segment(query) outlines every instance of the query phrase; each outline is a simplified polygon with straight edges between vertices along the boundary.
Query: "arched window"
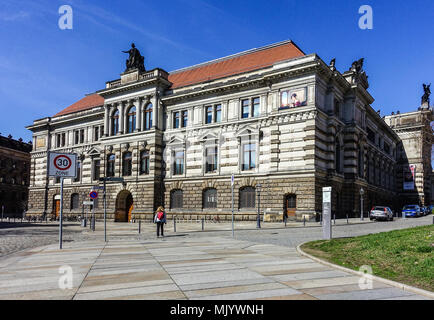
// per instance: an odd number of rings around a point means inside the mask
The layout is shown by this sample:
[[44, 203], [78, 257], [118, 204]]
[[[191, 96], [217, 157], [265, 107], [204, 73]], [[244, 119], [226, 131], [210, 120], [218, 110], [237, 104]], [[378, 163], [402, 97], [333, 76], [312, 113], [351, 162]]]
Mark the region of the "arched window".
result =
[[247, 208], [255, 208], [255, 188], [253, 187], [245, 187], [240, 189], [239, 194], [239, 207], [240, 209]]
[[170, 200], [170, 205], [171, 209], [178, 209], [183, 207], [183, 191], [179, 189], [177, 189], [171, 191]]
[[115, 158], [116, 158], [114, 154], [111, 154], [107, 156], [107, 164], [106, 175], [109, 177], [113, 177], [115, 174]]
[[216, 208], [217, 206], [217, 190], [214, 188], [210, 188], [203, 191], [203, 208], [205, 209]]
[[73, 193], [71, 196], [71, 204], [70, 208], [73, 209], [79, 209], [79, 194], [77, 193]]
[[153, 106], [151, 103], [146, 106], [144, 114], [144, 130], [150, 130], [152, 127], [152, 120]]
[[149, 152], [146, 150], [145, 150], [141, 152], [140, 157], [140, 174], [149, 174], [149, 169], [150, 163]]
[[113, 114], [111, 119], [112, 125], [112, 135], [116, 135], [119, 131], [119, 110], [116, 110]]
[[130, 152], [125, 152], [123, 156], [123, 165], [122, 163], [123, 171], [123, 176], [131, 176], [132, 172], [132, 153]]
[[134, 132], [136, 128], [136, 107], [132, 106], [129, 110], [127, 116], [128, 121], [127, 132], [130, 133]]

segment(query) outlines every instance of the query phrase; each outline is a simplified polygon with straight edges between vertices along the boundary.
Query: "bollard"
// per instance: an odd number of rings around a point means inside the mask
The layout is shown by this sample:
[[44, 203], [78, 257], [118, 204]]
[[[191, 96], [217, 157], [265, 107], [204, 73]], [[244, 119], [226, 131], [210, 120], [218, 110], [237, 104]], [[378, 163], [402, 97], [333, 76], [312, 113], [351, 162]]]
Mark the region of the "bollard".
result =
[[141, 220], [139, 220], [139, 227], [138, 232], [140, 235], [141, 231]]
[[204, 231], [204, 218], [200, 219], [202, 220], [202, 231]]
[[434, 223], [434, 215], [433, 217], [433, 225]]
[[348, 214], [346, 214], [346, 218], [347, 224], [349, 223], [348, 218]]
[[287, 226], [287, 218], [285, 215], [284, 219], [285, 227]]
[[334, 224], [336, 225], [336, 215], [334, 214], [333, 216], [334, 220]]
[[174, 220], [174, 232], [176, 232], [176, 217]]
[[303, 216], [303, 224], [304, 228], [306, 224], [306, 218], [307, 217]]

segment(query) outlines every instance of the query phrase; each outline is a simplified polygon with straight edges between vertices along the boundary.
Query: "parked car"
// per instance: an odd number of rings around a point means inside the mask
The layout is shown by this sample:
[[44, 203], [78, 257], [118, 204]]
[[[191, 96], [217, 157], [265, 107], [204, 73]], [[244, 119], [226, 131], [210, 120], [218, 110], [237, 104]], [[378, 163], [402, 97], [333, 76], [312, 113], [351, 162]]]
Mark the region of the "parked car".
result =
[[422, 215], [422, 211], [419, 205], [407, 205], [403, 207], [402, 214], [406, 216], [404, 217], [418, 217]]
[[376, 206], [372, 208], [369, 215], [371, 221], [372, 220], [378, 220], [382, 219], [383, 220], [387, 220], [392, 221], [393, 219], [393, 214], [392, 210], [388, 207], [378, 206]]

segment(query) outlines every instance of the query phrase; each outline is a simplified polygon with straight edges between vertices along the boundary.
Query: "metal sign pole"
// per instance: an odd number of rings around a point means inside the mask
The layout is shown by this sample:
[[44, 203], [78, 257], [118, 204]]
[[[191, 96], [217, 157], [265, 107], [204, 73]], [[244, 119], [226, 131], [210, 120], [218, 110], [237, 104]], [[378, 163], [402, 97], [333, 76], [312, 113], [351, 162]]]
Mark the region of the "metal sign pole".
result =
[[232, 175], [231, 180], [231, 189], [232, 203], [231, 201], [232, 209], [232, 235], [234, 238], [234, 175]]
[[2, 212], [1, 221], [3, 221], [4, 217], [4, 205], [2, 205]]
[[63, 187], [64, 179], [62, 176], [60, 179], [60, 205], [59, 224], [59, 248], [62, 249], [62, 230], [63, 224], [62, 226], [63, 214]]

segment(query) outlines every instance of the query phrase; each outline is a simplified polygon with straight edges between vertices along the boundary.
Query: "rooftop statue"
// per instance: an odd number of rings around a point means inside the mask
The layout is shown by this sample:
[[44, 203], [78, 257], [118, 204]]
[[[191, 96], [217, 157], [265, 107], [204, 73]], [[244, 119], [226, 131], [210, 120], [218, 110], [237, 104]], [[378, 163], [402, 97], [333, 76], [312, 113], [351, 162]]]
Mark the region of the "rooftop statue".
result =
[[430, 85], [423, 84], [424, 94], [422, 97], [421, 102], [422, 105], [427, 104], [429, 106], [430, 101], [430, 97], [429, 99], [431, 93], [430, 88], [431, 83]]
[[126, 70], [124, 71], [128, 71], [132, 69], [139, 69], [139, 71], [145, 71], [144, 62], [144, 58], [140, 53], [138, 49], [136, 48], [134, 43], [131, 44], [131, 49], [127, 51], [121, 51], [124, 53], [129, 53], [129, 57], [126, 61]]
[[361, 73], [361, 72], [363, 68], [364, 58], [362, 58], [358, 60], [353, 62], [351, 67], [350, 69], [351, 71], [355, 71], [357, 74]]

